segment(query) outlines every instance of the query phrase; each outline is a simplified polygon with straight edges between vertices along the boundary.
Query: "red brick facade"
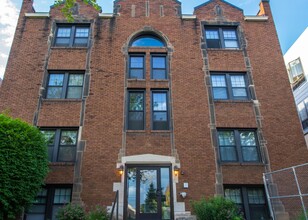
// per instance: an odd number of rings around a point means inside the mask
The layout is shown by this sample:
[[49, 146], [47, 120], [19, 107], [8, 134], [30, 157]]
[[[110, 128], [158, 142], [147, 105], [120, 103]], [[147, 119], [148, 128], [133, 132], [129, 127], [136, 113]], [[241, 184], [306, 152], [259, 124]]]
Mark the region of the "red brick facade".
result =
[[[52, 8], [48, 16], [33, 16], [32, 0], [24, 0], [18, 23], [3, 83], [0, 92], [0, 111], [8, 111], [12, 116], [21, 118], [42, 128], [78, 128], [79, 132], [75, 163], [55, 162], [50, 164], [51, 171], [46, 180], [46, 184], [67, 184], [73, 186], [72, 201], [82, 203], [89, 207], [96, 204], [111, 205], [115, 195], [114, 191], [119, 189], [121, 217], [126, 204], [125, 173], [122, 177], [117, 172], [117, 167], [135, 164], [179, 166], [180, 176], [171, 178], [173, 187], [172, 218], [184, 216], [190, 211], [190, 201], [205, 196], [221, 195], [225, 185], [262, 185], [262, 173], [303, 163], [308, 161], [308, 153], [298, 120], [269, 4], [266, 0], [261, 2], [259, 15], [249, 20], [243, 15], [243, 11], [221, 0], [212, 0], [196, 8], [193, 16], [186, 17], [181, 14], [181, 4], [175, 0], [147, 1], [135, 0], [115, 0], [115, 13], [111, 16], [101, 15], [89, 5], [85, 5], [79, 0], [74, 24], [86, 24], [90, 26], [88, 47], [58, 47], [54, 45], [57, 26], [67, 22], [58, 8]], [[255, 129], [258, 139], [260, 151], [260, 163], [221, 163], [219, 157], [218, 129]], [[83, 97], [79, 99], [46, 99], [48, 75], [51, 71], [82, 71], [84, 75]], [[211, 86], [210, 73], [247, 73], [249, 100], [214, 100]], [[209, 25], [216, 26], [237, 26], [239, 49], [207, 49], [204, 27]], [[127, 103], [128, 91], [143, 90], [145, 100], [144, 107], [145, 125], [143, 130], [127, 130]], [[151, 94], [154, 90], [168, 91], [169, 130], [152, 130]], [[128, 64], [129, 54], [145, 54], [145, 79], [128, 79]], [[155, 53], [165, 54], [167, 58], [168, 79], [160, 80], [151, 79], [151, 56]], [[130, 47], [130, 42], [141, 33], [157, 35], [166, 44], [166, 48], [138, 48]], [[188, 194], [184, 200], [178, 193], [184, 191]], [[189, 187], [184, 189], [183, 183], [189, 183]]]

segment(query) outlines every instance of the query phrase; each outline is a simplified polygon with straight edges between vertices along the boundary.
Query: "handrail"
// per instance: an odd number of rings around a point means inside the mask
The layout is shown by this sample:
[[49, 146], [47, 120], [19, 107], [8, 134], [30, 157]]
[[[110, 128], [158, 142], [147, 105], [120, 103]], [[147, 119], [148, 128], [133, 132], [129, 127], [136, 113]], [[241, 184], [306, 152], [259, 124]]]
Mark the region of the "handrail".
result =
[[118, 199], [119, 195], [119, 191], [117, 189], [116, 194], [113, 204], [112, 209], [110, 215], [110, 220], [114, 219], [113, 218], [113, 215], [115, 207], [116, 204], [116, 220], [118, 220], [119, 208], [119, 197]]

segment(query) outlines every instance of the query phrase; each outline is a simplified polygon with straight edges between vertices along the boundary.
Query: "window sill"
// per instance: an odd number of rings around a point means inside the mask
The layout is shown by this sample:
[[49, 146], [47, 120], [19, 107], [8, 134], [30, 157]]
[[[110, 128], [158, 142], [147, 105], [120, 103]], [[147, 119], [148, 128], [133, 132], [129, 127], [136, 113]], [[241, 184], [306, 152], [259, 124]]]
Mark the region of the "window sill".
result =
[[47, 165], [52, 166], [74, 166], [75, 164], [75, 162], [49, 162], [49, 164]]
[[238, 48], [229, 48], [231, 49], [225, 48], [206, 48], [206, 50], [213, 51], [225, 51], [238, 52], [242, 52], [243, 50], [244, 49]]
[[154, 82], [169, 82], [169, 79], [152, 79], [149, 81]]
[[126, 133], [146, 133], [146, 130], [126, 130]]
[[82, 46], [75, 46], [77, 47], [71, 46], [52, 46], [51, 49], [73, 49], [80, 50], [84, 50], [88, 49], [88, 46], [80, 47]]
[[231, 100], [233, 99], [223, 100], [217, 99], [215, 100], [214, 98], [214, 103], [250, 103], [254, 102], [251, 100], [245, 99], [247, 100]]
[[223, 166], [265, 166], [265, 164], [261, 162], [250, 162], [252, 163], [247, 162], [243, 163], [245, 162], [221, 162], [219, 163]]
[[83, 100], [81, 99], [47, 99], [45, 98], [41, 100], [44, 102], [80, 102]]
[[171, 133], [171, 130], [152, 130], [149, 132], [154, 133]]
[[146, 80], [144, 79], [139, 79], [135, 78], [137, 79], [130, 78], [126, 79], [130, 82], [146, 82]]

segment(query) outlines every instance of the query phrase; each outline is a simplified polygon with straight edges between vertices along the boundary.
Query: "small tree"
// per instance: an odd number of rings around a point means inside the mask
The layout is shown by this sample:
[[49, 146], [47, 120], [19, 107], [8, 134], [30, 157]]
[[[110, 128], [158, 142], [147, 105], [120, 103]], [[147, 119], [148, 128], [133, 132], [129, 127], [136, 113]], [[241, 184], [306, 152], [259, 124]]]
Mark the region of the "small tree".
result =
[[28, 208], [31, 204], [40, 188], [41, 188], [48, 171], [47, 146], [44, 138], [40, 131], [35, 127], [28, 124], [18, 119], [13, 119], [0, 113], [0, 219], [13, 219], [20, 214], [23, 208]]
[[201, 200], [192, 202], [192, 207], [193, 211], [196, 215], [198, 220], [242, 220], [243, 218], [241, 214], [239, 214], [239, 210], [236, 204], [230, 200], [228, 200], [223, 197], [214, 197], [208, 199], [202, 198]]

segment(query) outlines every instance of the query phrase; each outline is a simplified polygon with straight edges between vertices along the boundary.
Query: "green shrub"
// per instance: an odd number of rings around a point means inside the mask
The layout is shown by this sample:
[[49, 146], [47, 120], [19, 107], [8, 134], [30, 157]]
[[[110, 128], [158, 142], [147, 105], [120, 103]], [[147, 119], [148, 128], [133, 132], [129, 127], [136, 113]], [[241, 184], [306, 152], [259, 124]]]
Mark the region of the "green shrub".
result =
[[[305, 215], [303, 210], [296, 219], [297, 220], [306, 220]], [[308, 214], [308, 209], [306, 212], [307, 216]]]
[[43, 184], [48, 171], [47, 145], [45, 140], [39, 129], [19, 119], [14, 119], [0, 113], [0, 219], [16, 219], [21, 212], [23, 208], [27, 209], [32, 203]]
[[106, 208], [100, 206], [96, 206], [94, 209], [87, 213], [86, 220], [109, 220], [109, 216], [107, 212]]
[[192, 202], [192, 208], [194, 213], [197, 217], [198, 220], [241, 220], [244, 218], [239, 214], [239, 210], [236, 204], [231, 201], [226, 199], [223, 197], [215, 197], [207, 199], [203, 198], [201, 200]]
[[85, 213], [84, 208], [78, 205], [68, 204], [59, 209], [59, 210], [56, 216], [58, 220], [85, 220]]

